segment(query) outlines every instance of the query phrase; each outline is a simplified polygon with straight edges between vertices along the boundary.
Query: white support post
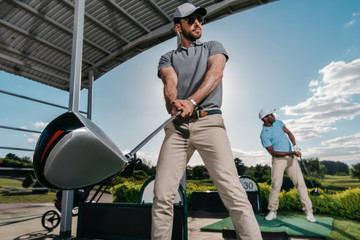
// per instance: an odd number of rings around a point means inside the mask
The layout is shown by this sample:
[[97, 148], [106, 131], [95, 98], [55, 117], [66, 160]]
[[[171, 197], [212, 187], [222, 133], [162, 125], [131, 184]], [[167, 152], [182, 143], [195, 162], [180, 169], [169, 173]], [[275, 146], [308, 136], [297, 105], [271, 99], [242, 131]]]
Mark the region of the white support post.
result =
[[[83, 35], [84, 23], [85, 4], [85, 0], [75, 0], [74, 20], [73, 39], [71, 65], [70, 82], [69, 107], [69, 111], [79, 112], [80, 93], [81, 87], [82, 56]], [[60, 237], [71, 237], [72, 219], [72, 213], [74, 194], [74, 190], [66, 190], [68, 191], [63, 191], [62, 198], [61, 216]]]

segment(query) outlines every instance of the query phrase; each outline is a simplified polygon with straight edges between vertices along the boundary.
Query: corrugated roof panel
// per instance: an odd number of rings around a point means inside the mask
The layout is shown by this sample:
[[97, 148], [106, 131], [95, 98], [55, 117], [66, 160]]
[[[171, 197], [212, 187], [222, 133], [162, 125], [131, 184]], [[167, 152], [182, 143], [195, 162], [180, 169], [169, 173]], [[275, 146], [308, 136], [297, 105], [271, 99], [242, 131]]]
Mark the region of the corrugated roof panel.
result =
[[[62, 89], [67, 90], [71, 66], [74, 8], [74, 0], [58, 0], [54, 1], [34, 0], [1, 0], [0, 5], [0, 70], [20, 75], [36, 81]], [[85, 2], [84, 38], [83, 47], [82, 87], [87, 87], [87, 76], [90, 69], [94, 71], [94, 79], [98, 78], [123, 62], [161, 42], [175, 36], [172, 26], [172, 16], [177, 6], [184, 1], [172, 0], [89, 0]], [[264, 3], [274, 1], [270, 0], [193, 0], [193, 4], [211, 9], [211, 13], [206, 19], [207, 23], [230, 14]]]

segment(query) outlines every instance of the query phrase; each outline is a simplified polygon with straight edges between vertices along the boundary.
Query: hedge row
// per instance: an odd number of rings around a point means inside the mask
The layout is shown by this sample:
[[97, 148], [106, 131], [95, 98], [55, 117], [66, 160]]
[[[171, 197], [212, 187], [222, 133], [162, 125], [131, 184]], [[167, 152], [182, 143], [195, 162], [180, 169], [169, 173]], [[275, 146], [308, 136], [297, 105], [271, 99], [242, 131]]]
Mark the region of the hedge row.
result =
[[[313, 196], [309, 195], [313, 204], [314, 213], [330, 214], [331, 215], [339, 216], [350, 219], [360, 220], [360, 188], [346, 189], [345, 191], [333, 194], [328, 194], [320, 189], [320, 196]], [[142, 186], [141, 184], [136, 184], [132, 182], [125, 182], [110, 188], [114, 198], [114, 202], [133, 203], [137, 203], [140, 190]], [[296, 188], [293, 188], [288, 191], [282, 190], [279, 196], [279, 210], [302, 211], [302, 208]], [[191, 208], [191, 193], [195, 191], [216, 191], [215, 186], [205, 186], [192, 183], [187, 183], [186, 195], [189, 208]], [[259, 183], [261, 194], [262, 209], [266, 212], [269, 194], [270, 192], [271, 186], [265, 183]]]

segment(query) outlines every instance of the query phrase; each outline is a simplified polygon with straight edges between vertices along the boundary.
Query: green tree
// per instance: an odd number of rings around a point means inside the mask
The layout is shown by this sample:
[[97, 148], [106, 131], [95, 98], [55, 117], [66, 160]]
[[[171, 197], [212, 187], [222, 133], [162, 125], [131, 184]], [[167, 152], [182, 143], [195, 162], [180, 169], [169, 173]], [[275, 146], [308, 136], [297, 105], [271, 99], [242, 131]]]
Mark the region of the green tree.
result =
[[193, 179], [202, 180], [200, 179], [205, 179], [209, 178], [209, 174], [208, 174], [207, 170], [204, 165], [197, 165], [199, 166], [194, 166], [192, 170], [193, 174], [192, 173]]
[[[319, 178], [324, 179], [326, 171], [326, 167], [322, 164], [320, 162], [318, 158], [303, 158], [303, 160], [311, 177]], [[305, 171], [303, 167], [303, 165], [300, 159], [298, 160], [301, 167], [303, 172], [305, 173]]]
[[360, 181], [360, 163], [359, 163], [352, 165], [352, 167], [350, 169], [350, 174], [352, 178], [358, 178]]
[[234, 160], [237, 171], [239, 176], [245, 175], [243, 174], [246, 172], [247, 168], [244, 164], [241, 159], [237, 158], [234, 159]]
[[252, 177], [258, 182], [268, 182], [271, 177], [271, 167], [268, 165], [263, 165], [265, 166], [258, 164], [254, 167], [255, 166], [248, 167], [244, 175]]
[[337, 161], [323, 160], [325, 161], [321, 161], [321, 165], [322, 163], [326, 168], [326, 174], [333, 175], [341, 173], [343, 173], [346, 175], [350, 174], [349, 173], [349, 169], [348, 165], [343, 162]]
[[21, 158], [16, 155], [12, 153], [10, 153], [5, 156], [5, 158], [1, 161], [0, 165], [1, 167], [5, 167], [22, 168], [32, 168], [33, 165], [32, 162], [29, 157], [25, 157]]

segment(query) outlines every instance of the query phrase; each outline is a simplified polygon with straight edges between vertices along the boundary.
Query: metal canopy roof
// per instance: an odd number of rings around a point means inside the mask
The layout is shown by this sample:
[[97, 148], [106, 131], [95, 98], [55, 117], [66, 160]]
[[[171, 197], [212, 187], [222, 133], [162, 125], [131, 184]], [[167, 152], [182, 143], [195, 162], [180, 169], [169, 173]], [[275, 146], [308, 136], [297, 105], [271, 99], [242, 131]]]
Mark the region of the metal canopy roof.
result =
[[[70, 77], [74, 14], [74, 1], [68, 0], [0, 0], [0, 70], [22, 76], [35, 81], [68, 91]], [[172, 16], [177, 6], [186, 1], [172, 0], [86, 0], [85, 5], [85, 14], [83, 48], [82, 79], [82, 88], [88, 88], [88, 74], [92, 69], [95, 80], [104, 74], [127, 60], [148, 49], [174, 36]], [[234, 13], [275, 0], [193, 0], [192, 3], [206, 8], [208, 13], [205, 19], [205, 24]]]

